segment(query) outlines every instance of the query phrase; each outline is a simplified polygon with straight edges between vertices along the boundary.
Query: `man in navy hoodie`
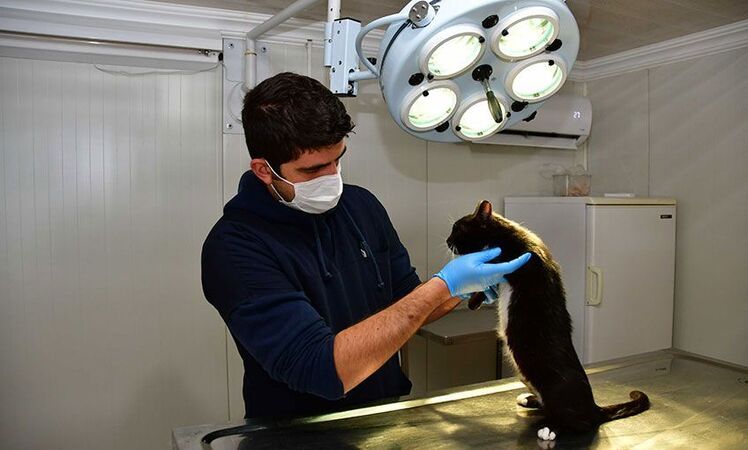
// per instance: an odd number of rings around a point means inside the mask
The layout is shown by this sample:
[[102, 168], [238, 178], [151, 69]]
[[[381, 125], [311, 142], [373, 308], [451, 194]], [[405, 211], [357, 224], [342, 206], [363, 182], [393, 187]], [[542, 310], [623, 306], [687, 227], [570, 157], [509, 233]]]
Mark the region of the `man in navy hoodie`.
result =
[[397, 352], [419, 327], [446, 314], [458, 304], [461, 296], [486, 289], [502, 281], [503, 277], [526, 262], [529, 254], [507, 263], [489, 264], [500, 252], [499, 248], [455, 258], [430, 280], [422, 284], [381, 203], [368, 191], [355, 185], [343, 185], [338, 162], [347, 150], [345, 139], [354, 126], [341, 101], [315, 79], [285, 72], [262, 82], [245, 96], [242, 117], [247, 145], [251, 158], [250, 169], [240, 179], [238, 194], [225, 205], [224, 213], [205, 240], [202, 257], [202, 280], [205, 297], [217, 309], [232, 334], [245, 366], [243, 393], [247, 418], [300, 416], [349, 408], [366, 403], [391, 399], [410, 393], [411, 384], [400, 368]]

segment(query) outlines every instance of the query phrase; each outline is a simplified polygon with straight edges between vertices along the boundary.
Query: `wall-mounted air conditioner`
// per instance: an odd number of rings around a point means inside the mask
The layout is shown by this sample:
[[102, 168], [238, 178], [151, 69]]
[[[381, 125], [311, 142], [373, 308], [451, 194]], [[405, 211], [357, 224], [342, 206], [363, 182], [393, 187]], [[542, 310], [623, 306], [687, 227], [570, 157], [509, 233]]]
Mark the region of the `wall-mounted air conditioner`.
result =
[[588, 138], [591, 126], [592, 114], [590, 101], [585, 97], [567, 94], [558, 94], [549, 98], [537, 112], [532, 120], [519, 122], [492, 136], [475, 143], [570, 149], [575, 149]]

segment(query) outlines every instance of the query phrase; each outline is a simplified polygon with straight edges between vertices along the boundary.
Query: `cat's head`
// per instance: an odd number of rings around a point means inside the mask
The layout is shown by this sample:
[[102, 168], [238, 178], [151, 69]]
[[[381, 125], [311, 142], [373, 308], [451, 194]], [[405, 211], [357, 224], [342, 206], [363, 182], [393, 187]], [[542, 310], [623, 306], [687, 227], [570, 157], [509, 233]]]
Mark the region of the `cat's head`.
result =
[[482, 250], [487, 247], [492, 247], [508, 237], [513, 228], [506, 219], [493, 212], [491, 203], [486, 200], [480, 202], [473, 213], [465, 216], [454, 223], [451, 233], [447, 240], [447, 244], [452, 251], [458, 254], [464, 254]]

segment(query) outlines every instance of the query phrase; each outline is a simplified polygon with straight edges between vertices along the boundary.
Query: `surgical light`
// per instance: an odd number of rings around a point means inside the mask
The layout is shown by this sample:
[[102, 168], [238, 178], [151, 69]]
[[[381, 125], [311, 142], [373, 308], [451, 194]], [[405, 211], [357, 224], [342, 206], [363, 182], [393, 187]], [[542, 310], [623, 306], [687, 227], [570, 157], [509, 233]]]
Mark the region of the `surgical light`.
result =
[[528, 7], [511, 14], [499, 23], [492, 37], [492, 50], [501, 58], [510, 61], [530, 57], [545, 51], [546, 47], [554, 41], [558, 34], [558, 15], [548, 8], [544, 7]]
[[478, 96], [466, 102], [456, 116], [455, 134], [466, 140], [478, 140], [487, 138], [500, 130], [506, 122], [506, 109], [502, 101], [500, 102], [501, 112], [501, 119], [498, 123], [491, 113], [487, 99], [482, 96]]
[[448, 120], [454, 112], [458, 101], [457, 86], [449, 82], [442, 82], [410, 92], [409, 98], [404, 104], [402, 112], [402, 121], [411, 129], [415, 131], [423, 131], [433, 129]]
[[528, 60], [523, 64], [517, 66], [507, 75], [507, 90], [512, 97], [518, 100], [531, 103], [540, 101], [546, 99], [557, 92], [563, 84], [566, 78], [566, 71], [563, 66], [563, 62], [545, 57], [541, 57]]
[[463, 73], [477, 62], [483, 54], [485, 38], [478, 27], [461, 25], [450, 28], [438, 34], [424, 45], [421, 60], [422, 72], [430, 74], [436, 79], [449, 78]]
[[[579, 47], [579, 31], [573, 16], [563, 0], [446, 0], [436, 1], [412, 0], [398, 13], [377, 19], [364, 26], [352, 19], [340, 19], [329, 22], [330, 44], [324, 59], [330, 70], [330, 89], [338, 95], [356, 96], [360, 81], [377, 79], [392, 119], [406, 132], [426, 140], [444, 142], [479, 141], [525, 119], [531, 120], [546, 99], [555, 94], [563, 85], [575, 61]], [[364, 37], [375, 28], [385, 28], [376, 57], [368, 59], [363, 50]]]

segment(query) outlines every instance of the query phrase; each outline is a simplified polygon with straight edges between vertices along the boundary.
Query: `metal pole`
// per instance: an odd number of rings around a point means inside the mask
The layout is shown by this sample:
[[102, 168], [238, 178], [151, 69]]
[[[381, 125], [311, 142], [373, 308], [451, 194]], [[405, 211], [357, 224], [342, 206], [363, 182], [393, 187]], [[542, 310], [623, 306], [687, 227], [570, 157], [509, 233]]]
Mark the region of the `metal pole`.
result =
[[330, 22], [340, 18], [341, 0], [328, 0], [327, 21]]
[[[320, 1], [321, 0], [298, 0], [248, 32], [246, 36], [245, 67], [245, 82], [243, 88], [245, 92], [253, 88], [256, 84], [256, 39], [271, 29], [285, 21], [300, 12]], [[339, 15], [339, 0], [337, 9]]]
[[266, 32], [300, 12], [320, 1], [321, 0], [298, 0], [286, 8], [251, 30], [247, 34], [247, 39], [256, 39]]
[[327, 21], [325, 25], [325, 33], [323, 47], [323, 66], [328, 67], [332, 67], [332, 58], [331, 54], [332, 40], [332, 31], [333, 21], [340, 19], [340, 6], [341, 8], [340, 0], [328, 0], [327, 17]]
[[312, 40], [308, 39], [305, 45], [306, 54], [307, 72], [307, 76], [311, 77], [312, 75]]

